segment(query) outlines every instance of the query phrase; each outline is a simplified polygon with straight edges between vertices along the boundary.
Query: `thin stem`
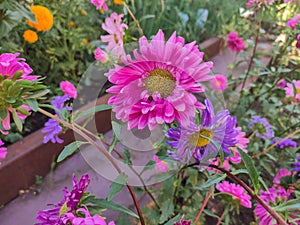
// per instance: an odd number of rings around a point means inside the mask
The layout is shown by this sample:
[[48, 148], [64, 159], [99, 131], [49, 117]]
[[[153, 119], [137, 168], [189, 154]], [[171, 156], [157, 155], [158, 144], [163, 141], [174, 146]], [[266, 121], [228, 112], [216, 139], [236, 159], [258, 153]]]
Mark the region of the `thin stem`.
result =
[[144, 36], [144, 34], [142, 29], [138, 21], [128, 6], [124, 1], [123, 4], [126, 9], [127, 9], [130, 15], [134, 21], [138, 29], [141, 36]]
[[231, 172], [212, 164], [209, 165], [209, 167], [214, 168], [224, 173], [230, 178], [235, 181], [243, 187], [250, 195], [253, 198], [268, 211], [273, 218], [280, 224], [278, 225], [288, 225], [280, 215], [271, 207], [263, 200], [256, 194], [254, 192], [246, 183], [236, 176], [231, 173]]
[[221, 225], [223, 219], [224, 219], [226, 213], [225, 209], [222, 214], [218, 220], [217, 224], [215, 225]]
[[[261, 152], [257, 154], [252, 156], [252, 158], [255, 158], [265, 154], [270, 151], [273, 147], [278, 146], [276, 145], [280, 142], [279, 141], [275, 141], [277, 142], [265, 149]], [[283, 141], [291, 137], [292, 137], [297, 134], [300, 133], [300, 129], [297, 130], [283, 138], [281, 141]]]
[[[72, 130], [78, 134], [94, 146], [110, 161], [119, 174], [123, 172], [122, 171], [118, 165], [116, 163], [111, 155], [96, 142], [82, 131], [71, 124], [44, 110], [40, 108], [38, 108], [38, 111], [43, 114], [53, 119], [62, 124], [66, 127]], [[126, 181], [126, 185], [128, 189], [133, 200], [134, 204], [136, 208], [142, 225], [145, 225], [145, 222], [139, 204], [131, 186]]]
[[161, 0], [161, 4], [162, 12], [164, 12], [165, 8], [164, 0]]
[[201, 206], [201, 207], [198, 212], [195, 219], [194, 218], [194, 223], [196, 224], [200, 218], [204, 209], [206, 206], [209, 200], [212, 195], [212, 189], [210, 189], [207, 194], [202, 205]]

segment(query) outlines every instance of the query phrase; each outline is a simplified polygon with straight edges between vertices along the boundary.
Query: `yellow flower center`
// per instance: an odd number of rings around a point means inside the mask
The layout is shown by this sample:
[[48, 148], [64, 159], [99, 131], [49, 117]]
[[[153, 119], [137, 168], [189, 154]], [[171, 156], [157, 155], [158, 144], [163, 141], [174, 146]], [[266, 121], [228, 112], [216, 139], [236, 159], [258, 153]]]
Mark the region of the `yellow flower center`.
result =
[[300, 92], [300, 88], [297, 88], [296, 90], [296, 94], [299, 94]]
[[166, 98], [172, 94], [176, 84], [175, 79], [171, 73], [167, 70], [157, 68], [148, 73], [148, 77], [146, 77], [144, 81], [145, 83], [145, 89], [148, 90], [149, 94], [152, 95], [156, 92], [159, 92], [162, 98]]
[[[210, 142], [207, 138], [209, 138], [212, 139], [214, 136], [213, 132], [208, 129], [201, 129], [200, 131], [195, 133], [191, 135], [189, 140], [191, 145], [195, 146], [196, 147], [203, 147], [209, 144]], [[206, 138], [204, 137], [208, 137]]]

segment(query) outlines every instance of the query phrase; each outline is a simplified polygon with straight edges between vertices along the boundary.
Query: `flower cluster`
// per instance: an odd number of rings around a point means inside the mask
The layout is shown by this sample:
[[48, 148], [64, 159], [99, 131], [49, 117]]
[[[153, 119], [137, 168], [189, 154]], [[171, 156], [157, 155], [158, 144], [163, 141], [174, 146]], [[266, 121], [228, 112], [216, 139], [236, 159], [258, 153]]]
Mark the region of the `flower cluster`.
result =
[[123, 42], [123, 38], [125, 34], [124, 29], [128, 29], [128, 27], [126, 24], [122, 23], [122, 17], [125, 15], [121, 14], [119, 15], [115, 12], [105, 19], [105, 23], [102, 24], [102, 29], [108, 32], [108, 35], [102, 35], [101, 37], [101, 41], [103, 42], [107, 42], [108, 44], [106, 48], [106, 50], [111, 52], [111, 55], [117, 59], [120, 57], [125, 56], [124, 46]]
[[266, 118], [262, 118], [258, 116], [252, 116], [252, 119], [248, 125], [249, 128], [256, 132], [256, 136], [262, 138], [266, 139], [270, 139], [270, 138], [274, 137], [274, 132], [271, 127], [271, 126], [268, 122]]
[[237, 200], [239, 203], [239, 204], [247, 208], [251, 208], [252, 204], [251, 203], [251, 199], [250, 195], [245, 193], [245, 189], [241, 186], [237, 184], [231, 183], [229, 183], [228, 181], [224, 181], [216, 185], [216, 189], [220, 191], [221, 192], [231, 195], [233, 201]]
[[[297, 143], [294, 141], [290, 139], [287, 139], [283, 140], [280, 138], [279, 138], [277, 146], [278, 147], [281, 149], [283, 149], [287, 147], [295, 148], [297, 147]], [[274, 144], [275, 144], [277, 140], [278, 139], [274, 138], [271, 143]]]
[[227, 35], [227, 45], [230, 50], [234, 52], [238, 52], [237, 53], [245, 49], [245, 47], [243, 39], [238, 37], [238, 33], [233, 31], [231, 32]]

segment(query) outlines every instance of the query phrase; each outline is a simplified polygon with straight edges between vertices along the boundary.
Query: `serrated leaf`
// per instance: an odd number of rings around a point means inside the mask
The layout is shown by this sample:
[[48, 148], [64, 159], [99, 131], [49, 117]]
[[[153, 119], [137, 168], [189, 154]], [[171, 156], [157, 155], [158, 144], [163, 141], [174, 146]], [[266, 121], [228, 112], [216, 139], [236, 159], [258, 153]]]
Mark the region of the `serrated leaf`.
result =
[[69, 156], [73, 154], [81, 145], [86, 144], [87, 144], [87, 142], [77, 141], [70, 143], [69, 145], [65, 146], [63, 150], [58, 157], [57, 162], [60, 162], [67, 158]]
[[247, 170], [253, 185], [255, 194], [257, 194], [258, 193], [260, 188], [259, 181], [259, 176], [255, 166], [251, 157], [247, 154], [240, 148], [237, 145], [237, 149]]
[[121, 173], [114, 181], [110, 186], [110, 188], [107, 198], [108, 201], [111, 201], [123, 188], [128, 179], [128, 177], [125, 173]]
[[38, 103], [36, 99], [27, 99], [26, 102], [29, 107], [35, 112], [39, 111], [38, 110]]

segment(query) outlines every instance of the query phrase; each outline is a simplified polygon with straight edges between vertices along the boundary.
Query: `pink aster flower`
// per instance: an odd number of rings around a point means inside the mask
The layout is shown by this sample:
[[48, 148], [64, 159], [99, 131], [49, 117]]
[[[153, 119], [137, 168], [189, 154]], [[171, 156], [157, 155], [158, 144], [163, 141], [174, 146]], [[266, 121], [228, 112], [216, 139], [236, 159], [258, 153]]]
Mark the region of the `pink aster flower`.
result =
[[238, 37], [238, 33], [233, 31], [231, 32], [227, 35], [227, 45], [230, 50], [234, 52], [238, 52], [237, 53], [245, 49], [245, 47], [243, 39]]
[[224, 181], [216, 185], [216, 189], [220, 191], [231, 195], [233, 200], [238, 200], [241, 205], [247, 208], [251, 208], [251, 196], [245, 193], [245, 189], [241, 186], [237, 184], [231, 183], [227, 182], [229, 181]]
[[[265, 201], [268, 205], [274, 206], [274, 207], [287, 201], [290, 195], [291, 194], [284, 189], [285, 188], [279, 187], [277, 188], [273, 187], [268, 189], [268, 191], [264, 191], [262, 190], [260, 191], [260, 195], [261, 199]], [[254, 211], [255, 215], [258, 220], [258, 224], [261, 225], [271, 225], [275, 224], [277, 225], [279, 223], [272, 223], [274, 222], [273, 218], [263, 206], [256, 202]]]
[[241, 161], [241, 157], [237, 149], [237, 148], [238, 147], [244, 151], [244, 152], [248, 153], [247, 148], [249, 141], [249, 139], [245, 137], [246, 135], [246, 133], [241, 131], [241, 127], [238, 127], [236, 128], [239, 132], [237, 136], [238, 143], [236, 144], [237, 147], [232, 147], [230, 149], [232, 150], [233, 154], [234, 155], [227, 158], [234, 164], [239, 164]]
[[285, 169], [280, 169], [275, 176], [273, 180], [273, 183], [278, 184], [280, 184], [280, 179], [283, 177], [290, 176], [292, 174], [289, 170]]
[[100, 48], [96, 48], [95, 53], [94, 51], [94, 56], [96, 60], [102, 63], [106, 63], [108, 61], [108, 57], [107, 53]]
[[297, 40], [296, 44], [296, 48], [300, 48], [300, 33], [296, 35], [296, 42]]
[[106, 11], [108, 10], [108, 6], [106, 4], [107, 0], [91, 0], [91, 3], [95, 6], [97, 10], [102, 10]]
[[153, 159], [156, 163], [155, 170], [158, 172], [167, 172], [168, 170], [168, 163], [164, 161], [160, 160], [159, 159], [157, 155], [155, 155], [154, 154]]
[[211, 80], [210, 83], [212, 87], [216, 90], [220, 90], [222, 91], [226, 89], [227, 87], [227, 77], [225, 75], [219, 74], [215, 74], [214, 79]]
[[285, 80], [281, 80], [277, 85], [278, 88], [284, 88], [286, 86], [287, 82]]
[[[289, 83], [287, 83], [287, 87], [284, 88], [286, 93], [286, 98], [291, 97], [296, 101], [300, 100], [300, 80], [293, 80], [293, 84]], [[293, 85], [294, 85], [296, 89], [295, 93], [294, 94], [294, 89]]]
[[100, 217], [97, 213], [93, 216], [90, 215], [90, 213], [85, 205], [82, 206], [85, 208], [81, 208], [77, 210], [76, 211], [77, 215], [79, 213], [85, 214], [85, 218], [75, 216], [73, 213], [67, 213], [66, 216], [67, 220], [63, 222], [65, 222], [69, 221], [72, 225], [115, 225], [114, 221], [112, 221], [107, 224], [104, 218]]
[[102, 29], [108, 32], [110, 34], [106, 35], [102, 35], [101, 37], [101, 41], [104, 42], [108, 42], [108, 46], [106, 48], [107, 51], [111, 51], [112, 56], [118, 58], [125, 55], [125, 51], [123, 45], [123, 37], [125, 34], [124, 29], [128, 29], [128, 27], [126, 24], [122, 23], [122, 17], [125, 15], [121, 14], [119, 15], [115, 12], [105, 19], [105, 23], [102, 24]]
[[183, 37], [177, 36], [175, 31], [165, 44], [164, 34], [160, 29], [150, 43], [149, 43], [145, 36], [139, 39], [139, 49], [134, 50], [134, 60], [129, 55], [123, 58], [123, 62], [126, 66], [117, 66], [106, 74], [110, 82], [116, 84], [107, 91], [114, 94], [109, 100], [109, 104], [114, 106], [113, 110], [116, 114], [116, 118], [128, 123], [128, 130], [137, 127], [141, 130], [147, 126], [152, 130], [159, 124], [171, 123], [176, 119], [184, 126], [190, 125], [190, 118], [195, 116], [196, 108], [203, 109], [203, 105], [199, 103], [193, 93], [197, 93], [204, 92], [204, 86], [200, 83], [212, 79], [209, 74], [213, 66], [213, 62], [202, 62], [203, 57], [203, 53], [199, 51], [198, 47], [195, 42], [185, 44]]
[[300, 24], [300, 14], [298, 14], [296, 15], [289, 20], [288, 20], [286, 25], [290, 27], [292, 29], [296, 29], [296, 27], [298, 24], [299, 22]]
[[77, 91], [74, 85], [68, 81], [64, 81], [60, 82], [60, 87], [65, 94], [71, 98], [76, 98], [77, 96]]
[[[0, 155], [0, 159], [4, 159], [6, 157], [7, 153], [7, 148], [6, 147], [1, 147], [2, 146], [4, 145], [4, 143], [0, 138]], [[0, 164], [1, 166], [1, 161]]]

